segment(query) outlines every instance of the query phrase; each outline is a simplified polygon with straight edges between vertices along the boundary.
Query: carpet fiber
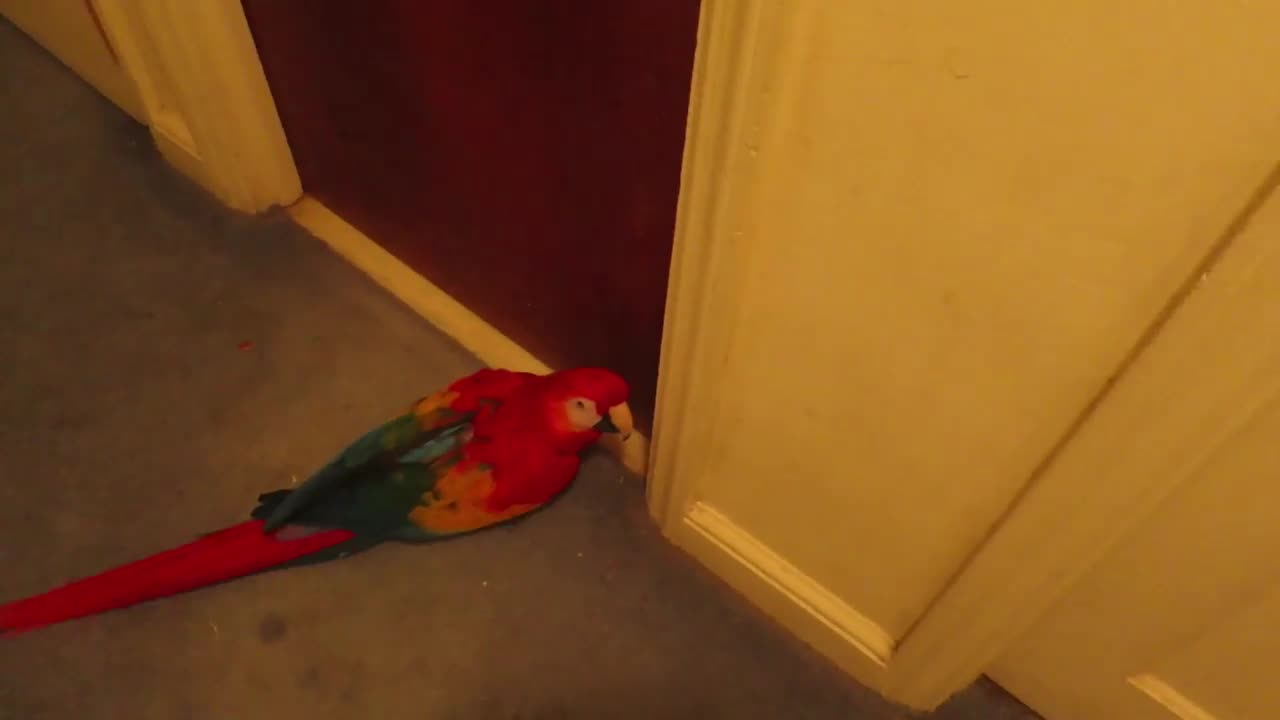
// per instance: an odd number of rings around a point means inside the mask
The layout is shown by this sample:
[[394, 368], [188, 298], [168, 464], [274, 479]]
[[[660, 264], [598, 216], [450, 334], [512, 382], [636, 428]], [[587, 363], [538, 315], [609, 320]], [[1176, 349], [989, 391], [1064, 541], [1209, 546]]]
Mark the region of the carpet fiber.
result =
[[[5, 465], [0, 488], [0, 601], [14, 599], [166, 548], [244, 518], [257, 494], [303, 476], [361, 431], [480, 363], [277, 213], [252, 219], [229, 212], [162, 163], [144, 131], [9, 24], [0, 20], [0, 443]], [[346, 561], [252, 578], [0, 641], [0, 719], [273, 720], [487, 718], [901, 718], [909, 715], [852, 682], [770, 623], [660, 537], [645, 513], [642, 486], [606, 457], [595, 456], [565, 500], [521, 524], [430, 547], [386, 546]], [[936, 718], [1030, 718], [1030, 714], [983, 682], [951, 701]]]

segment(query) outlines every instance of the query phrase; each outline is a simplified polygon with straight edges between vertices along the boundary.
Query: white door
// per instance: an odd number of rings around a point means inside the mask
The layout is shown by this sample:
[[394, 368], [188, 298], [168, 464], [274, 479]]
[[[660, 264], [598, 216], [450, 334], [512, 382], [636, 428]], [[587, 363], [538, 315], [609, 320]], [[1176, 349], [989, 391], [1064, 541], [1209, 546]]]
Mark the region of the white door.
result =
[[[1128, 388], [1135, 355], [1247, 205], [1280, 155], [1279, 5], [1271, 3], [1072, 0], [1045, 3], [983, 0], [979, 3], [706, 1], [672, 275], [650, 493], [652, 511], [673, 540], [863, 682], [902, 702], [927, 710], [977, 677], [1109, 548], [1147, 494], [1108, 454], [1124, 450], [1125, 438], [1096, 416], [1115, 412], [1115, 381]], [[1199, 425], [1164, 427], [1164, 395], [1204, 389], [1194, 342], [1143, 406], [1118, 425], [1164, 438], [1203, 436]], [[1176, 471], [1193, 462], [1161, 451]]]
[[141, 122], [145, 122], [145, 112], [137, 89], [106, 37], [93, 0], [0, 0], [0, 14], [25, 32], [111, 101]]
[[[1168, 391], [1165, 408], [1149, 408], [1147, 423], [1201, 428], [1187, 443], [1164, 442], [1158, 437], [1137, 437], [1102, 461], [1128, 469], [1116, 481], [1134, 484], [1167, 483], [1174, 489], [1147, 514], [1136, 519], [1117, 544], [1044, 616], [996, 662], [989, 674], [1049, 720], [1271, 720], [1280, 718], [1280, 262], [1280, 199], [1274, 193], [1153, 343], [1127, 382], [1160, 384]], [[1191, 461], [1164, 463], [1159, 456], [1180, 454]]]

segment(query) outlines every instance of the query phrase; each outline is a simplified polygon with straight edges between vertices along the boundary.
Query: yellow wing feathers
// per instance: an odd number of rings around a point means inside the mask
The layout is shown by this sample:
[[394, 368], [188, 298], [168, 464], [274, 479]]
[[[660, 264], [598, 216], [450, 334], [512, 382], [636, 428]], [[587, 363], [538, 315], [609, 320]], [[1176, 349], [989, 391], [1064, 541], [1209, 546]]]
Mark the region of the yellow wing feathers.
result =
[[415, 403], [412, 408], [412, 411], [419, 419], [428, 417], [442, 409], [450, 409], [451, 404], [459, 397], [459, 393], [455, 392], [440, 391], [423, 398]]
[[536, 509], [540, 504], [527, 504], [513, 505], [497, 513], [488, 509], [487, 501], [495, 486], [494, 480], [489, 469], [475, 463], [463, 462], [452, 466], [436, 483], [433, 491], [423, 497], [424, 504], [411, 511], [410, 520], [417, 526], [430, 533], [454, 533], [470, 531], [510, 519]]

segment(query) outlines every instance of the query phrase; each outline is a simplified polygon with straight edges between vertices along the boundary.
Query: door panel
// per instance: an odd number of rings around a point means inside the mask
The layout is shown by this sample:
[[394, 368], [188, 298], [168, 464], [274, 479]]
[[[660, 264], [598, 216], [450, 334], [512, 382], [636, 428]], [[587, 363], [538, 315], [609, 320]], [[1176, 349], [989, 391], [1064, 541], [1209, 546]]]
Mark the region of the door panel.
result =
[[244, 6], [306, 191], [552, 366], [601, 363], [622, 371], [635, 385], [634, 406], [646, 425], [652, 409], [699, 5], [697, 0], [580, 0], [552, 3], [505, 0], [481, 3], [434, 0], [245, 0]]
[[1155, 699], [1162, 699], [1158, 690], [1166, 687], [1170, 691], [1168, 709], [1176, 715], [1195, 718], [1194, 709], [1198, 707], [1204, 716], [1226, 720], [1240, 720], [1270, 718], [1280, 715], [1280, 683], [1275, 682], [1275, 659], [1280, 657], [1280, 586], [1274, 586], [1260, 602], [1246, 606], [1242, 611], [1229, 613], [1221, 623], [1165, 660], [1157, 663], [1153, 673], [1137, 677], [1136, 684]]
[[136, 87], [121, 65], [102, 28], [92, 0], [0, 0], [0, 13], [33, 38], [83, 79], [122, 109], [141, 122], [145, 122], [145, 112]]
[[[1242, 381], [1235, 369], [1222, 369], [1206, 350], [1238, 347], [1251, 354], [1266, 372], [1255, 372], [1257, 411], [1242, 403], [1225, 427], [1237, 427], [1186, 478], [1148, 517], [1140, 518], [1122, 541], [990, 669], [993, 677], [1050, 720], [1268, 720], [1280, 716], [1280, 685], [1274, 681], [1274, 664], [1280, 650], [1280, 530], [1275, 508], [1280, 507], [1280, 381], [1280, 246], [1280, 200], [1273, 195], [1148, 351], [1157, 357], [1148, 370], [1166, 373], [1170, 395], [1165, 413], [1208, 418], [1222, 408], [1182, 402], [1179, 386], [1213, 387]], [[1205, 434], [1222, 429], [1225, 424], [1205, 422]], [[1143, 447], [1122, 451], [1142, 454]]]
[[700, 422], [717, 422], [703, 472], [682, 476], [683, 494], [710, 508], [865, 617], [896, 642], [905, 640], [985, 539], [1038, 468], [1107, 383], [1256, 190], [1276, 159], [1280, 129], [1276, 6], [1203, 2], [1152, 5], [1105, 0], [1041, 3], [985, 0], [979, 3], [853, 2], [782, 3], [764, 25], [742, 102], [750, 114], [723, 181], [735, 268], [734, 308], [715, 318], [733, 327], [701, 381], [719, 388], [716, 408], [698, 408]]

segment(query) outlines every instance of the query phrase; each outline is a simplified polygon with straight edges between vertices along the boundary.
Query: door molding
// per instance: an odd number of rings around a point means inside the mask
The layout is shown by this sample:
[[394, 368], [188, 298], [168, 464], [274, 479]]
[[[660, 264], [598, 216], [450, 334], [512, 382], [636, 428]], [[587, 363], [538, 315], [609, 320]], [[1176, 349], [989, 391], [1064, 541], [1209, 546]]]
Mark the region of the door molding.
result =
[[[724, 394], [733, 390], [721, 372], [740, 320], [738, 307], [753, 243], [751, 215], [756, 189], [756, 169], [762, 122], [783, 79], [774, 77], [783, 52], [792, 51], [783, 5], [762, 0], [703, 0], [695, 59], [672, 263], [669, 278], [647, 499], [650, 511], [664, 535], [862, 683], [881, 690], [894, 661], [894, 637], [715, 509], [703, 503], [693, 494], [694, 479], [706, 475], [725, 425]], [[890, 698], [924, 709], [933, 706], [904, 695]]]
[[[894, 640], [888, 633], [695, 496], [695, 479], [706, 475], [725, 425], [724, 394], [734, 390], [722, 374], [740, 320], [738, 304], [754, 242], [752, 218], [761, 127], [784, 78], [771, 72], [794, 47], [787, 42], [789, 17], [782, 5], [761, 0], [704, 0], [699, 28], [667, 300], [647, 498], [650, 512], [666, 536], [862, 683], [885, 692], [889, 675], [900, 671]], [[935, 706], [942, 698], [921, 697], [907, 689], [885, 693], [892, 699], [924, 710]]]
[[769, 37], [759, 29], [777, 10], [763, 0], [703, 0], [696, 46], [665, 313], [647, 499], [652, 516], [667, 530], [679, 523], [691, 505], [688, 479], [704, 473], [707, 454], [713, 441], [719, 393], [723, 389], [702, 380], [715, 376], [736, 322], [735, 299], [744, 277], [743, 252], [748, 242], [743, 224], [744, 193], [750, 193], [753, 163], [735, 148], [753, 142], [759, 79], [755, 71], [761, 42]]
[[[1147, 349], [1244, 227], [1277, 180], [1274, 174], [1231, 224], [1089, 404], [981, 544], [913, 626], [887, 648], [874, 623], [842, 609], [824, 611], [788, 572], [766, 572], [758, 558], [745, 558], [735, 544], [754, 547], [748, 535], [729, 521], [707, 523], [713, 509], [701, 504], [692, 489], [710, 469], [726, 419], [717, 415], [727, 393], [738, 392], [722, 372], [739, 320], [735, 300], [744, 284], [747, 262], [757, 241], [747, 220], [752, 210], [760, 132], [772, 97], [782, 96], [789, 77], [769, 71], [789, 54], [800, 51], [789, 28], [792, 18], [780, 5], [756, 0], [703, 0], [667, 302], [648, 490], [649, 510], [665, 534], [851, 674], [893, 700], [918, 709], [931, 710], [975, 680], [1132, 526], [1181, 482], [1185, 470], [1230, 431], [1226, 411], [1256, 401], [1257, 386], [1177, 387], [1222, 411], [1222, 426], [1188, 425], [1158, 412], [1169, 386], [1138, 379], [1117, 383], [1117, 379], [1152, 362]], [[1234, 348], [1218, 360], [1247, 375], [1258, 361]], [[1116, 462], [1131, 443], [1148, 443], [1162, 453], [1131, 454], [1123, 465]]]
[[168, 161], [235, 210], [252, 213], [293, 203], [302, 195], [301, 184], [240, 0], [92, 0], [104, 31], [139, 90], [146, 113], [145, 120], [160, 151]]

